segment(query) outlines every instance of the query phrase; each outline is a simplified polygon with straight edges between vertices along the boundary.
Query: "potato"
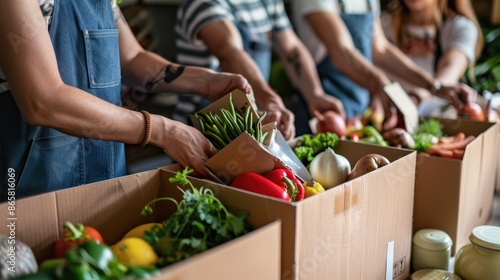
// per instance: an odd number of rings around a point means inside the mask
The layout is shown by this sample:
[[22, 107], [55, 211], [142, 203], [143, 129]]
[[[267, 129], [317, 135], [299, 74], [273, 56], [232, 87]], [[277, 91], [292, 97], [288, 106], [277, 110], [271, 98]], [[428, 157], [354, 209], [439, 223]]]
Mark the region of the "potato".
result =
[[364, 175], [370, 172], [389, 164], [391, 162], [387, 158], [379, 154], [368, 154], [359, 159], [356, 163], [350, 174], [348, 176], [346, 181], [349, 181]]
[[401, 128], [394, 128], [392, 129], [387, 131], [382, 134], [382, 136], [387, 143], [391, 146], [406, 148], [411, 148], [415, 146], [415, 143], [413, 138], [410, 133], [409, 133], [405, 130]]

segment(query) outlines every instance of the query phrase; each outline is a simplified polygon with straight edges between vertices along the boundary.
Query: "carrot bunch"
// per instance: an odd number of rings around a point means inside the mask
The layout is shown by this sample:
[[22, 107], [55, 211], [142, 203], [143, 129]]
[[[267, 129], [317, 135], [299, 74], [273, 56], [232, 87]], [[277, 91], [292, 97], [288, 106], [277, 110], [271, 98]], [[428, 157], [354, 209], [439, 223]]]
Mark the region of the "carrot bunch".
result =
[[475, 136], [471, 135], [466, 137], [464, 133], [459, 133], [454, 136], [444, 136], [440, 137], [438, 143], [433, 145], [428, 148], [426, 152], [431, 155], [435, 155], [443, 157], [451, 158], [456, 159], [462, 159], [463, 157], [466, 146], [474, 140]]

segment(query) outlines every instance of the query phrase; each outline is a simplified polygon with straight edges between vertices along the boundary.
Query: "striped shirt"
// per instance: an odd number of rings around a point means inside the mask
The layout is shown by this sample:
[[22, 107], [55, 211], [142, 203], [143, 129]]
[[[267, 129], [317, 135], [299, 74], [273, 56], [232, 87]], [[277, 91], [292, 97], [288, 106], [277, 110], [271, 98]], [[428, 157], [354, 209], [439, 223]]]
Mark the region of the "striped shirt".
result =
[[216, 57], [210, 54], [205, 44], [197, 38], [199, 31], [208, 24], [218, 20], [228, 19], [236, 25], [242, 24], [247, 26], [252, 34], [267, 34], [270, 32], [278, 32], [292, 27], [285, 11], [282, 0], [184, 0], [178, 10], [176, 26], [175, 25], [176, 39], [176, 44], [178, 52], [177, 61], [182, 64], [206, 67], [217, 70], [220, 65]]
[[[213, 55], [209, 51], [204, 42], [198, 39], [198, 34], [202, 28], [209, 24], [219, 20], [229, 20], [236, 26], [244, 25], [255, 38], [266, 38], [273, 33], [290, 29], [291, 25], [286, 13], [282, 0], [184, 0], [178, 9], [177, 18], [175, 29], [176, 36], [177, 56], [177, 62], [182, 64], [209, 68], [214, 70], [219, 71], [219, 60]], [[180, 95], [173, 118], [184, 123], [189, 123], [188, 119], [188, 115], [193, 113], [208, 105], [208, 101], [196, 95], [185, 95]]]

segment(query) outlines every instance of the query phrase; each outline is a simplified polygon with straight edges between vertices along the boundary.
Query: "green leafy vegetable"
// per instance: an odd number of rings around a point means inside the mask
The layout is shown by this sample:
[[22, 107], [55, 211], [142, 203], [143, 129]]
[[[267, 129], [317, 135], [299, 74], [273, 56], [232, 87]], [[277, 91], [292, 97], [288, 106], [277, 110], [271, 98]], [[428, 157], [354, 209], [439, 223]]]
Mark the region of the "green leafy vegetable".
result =
[[333, 148], [338, 145], [339, 140], [338, 135], [333, 133], [327, 132], [325, 133], [319, 133], [315, 135], [305, 134], [303, 138], [293, 150], [295, 154], [308, 169], [310, 163], [316, 155], [330, 147]]
[[441, 137], [443, 136], [442, 125], [438, 120], [434, 119], [429, 119], [422, 122], [421, 123], [417, 128], [414, 133], [415, 134], [421, 134], [423, 133], [430, 134], [436, 137]]
[[189, 185], [190, 189], [184, 190], [179, 187], [183, 195], [183, 199], [179, 202], [172, 198], [168, 197], [157, 198], [149, 203], [143, 208], [142, 215], [147, 215], [153, 212], [151, 204], [162, 200], [166, 200], [175, 203], [177, 207], [177, 211], [167, 219], [162, 222], [162, 226], [155, 226], [149, 231], [145, 232], [145, 240], [152, 245], [160, 257], [159, 265], [164, 266], [184, 259], [242, 235], [252, 230], [251, 226], [246, 220], [249, 212], [241, 212], [236, 214], [230, 213], [210, 189], [202, 187], [196, 189], [186, 176], [193, 171], [186, 168], [181, 172], [177, 172], [176, 176], [169, 179], [170, 182], [178, 183], [184, 186]]
[[421, 123], [412, 135], [415, 142], [415, 146], [411, 148], [419, 152], [425, 152], [432, 145], [437, 143], [439, 137], [441, 137], [444, 135], [442, 129], [442, 124], [438, 121], [434, 119], [429, 119], [421, 122]]

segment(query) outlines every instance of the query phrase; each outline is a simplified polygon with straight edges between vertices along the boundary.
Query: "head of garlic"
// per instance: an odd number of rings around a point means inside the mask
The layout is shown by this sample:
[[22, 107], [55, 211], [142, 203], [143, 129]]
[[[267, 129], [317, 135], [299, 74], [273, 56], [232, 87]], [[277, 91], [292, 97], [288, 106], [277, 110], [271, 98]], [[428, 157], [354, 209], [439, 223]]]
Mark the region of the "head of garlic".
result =
[[335, 153], [333, 149], [327, 148], [326, 150], [316, 155], [310, 164], [309, 171], [313, 179], [322, 185], [326, 189], [328, 189], [338, 185], [344, 183], [351, 171], [351, 166], [348, 160], [343, 156]]

